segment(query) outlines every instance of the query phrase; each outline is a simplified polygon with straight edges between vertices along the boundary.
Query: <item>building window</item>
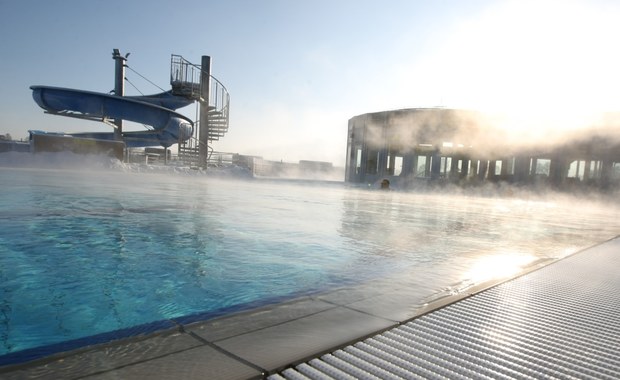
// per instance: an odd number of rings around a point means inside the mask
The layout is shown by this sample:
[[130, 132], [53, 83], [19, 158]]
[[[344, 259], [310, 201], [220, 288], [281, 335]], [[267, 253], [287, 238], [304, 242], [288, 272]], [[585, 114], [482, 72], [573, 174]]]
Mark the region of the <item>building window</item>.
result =
[[590, 162], [590, 167], [589, 178], [593, 179], [597, 179], [601, 178], [602, 165], [602, 161], [596, 160]]
[[516, 161], [514, 157], [513, 157], [508, 160], [508, 168], [507, 166], [508, 171], [507, 174], [512, 175], [514, 175], [515, 171], [515, 167]]
[[415, 174], [415, 177], [422, 178], [427, 177], [427, 166], [428, 168], [427, 161], [427, 156], [422, 155], [418, 155], [417, 158], [417, 166]]
[[402, 174], [403, 162], [403, 157], [401, 156], [395, 156], [394, 161], [394, 168], [393, 175], [396, 176], [400, 176], [401, 172]]
[[547, 159], [537, 159], [536, 162], [536, 169], [535, 174], [538, 175], [543, 175], [548, 176], [550, 172], [550, 166], [551, 160]]
[[441, 157], [440, 160], [440, 170], [441, 176], [446, 178], [448, 177], [451, 170], [452, 162], [452, 158], [450, 157]]
[[611, 177], [614, 180], [620, 180], [620, 164], [619, 162], [615, 162], [612, 164]]
[[378, 151], [372, 152], [372, 151], [368, 153], [368, 159], [366, 165], [366, 174], [376, 174], [378, 173], [379, 165], [379, 153]]
[[585, 167], [585, 161], [581, 161], [577, 160], [578, 161], [574, 161], [570, 164], [567, 177], [570, 178], [576, 178], [582, 180], [583, 180], [584, 173]]
[[502, 171], [502, 160], [496, 160], [495, 163], [495, 168], [494, 175], [496, 176], [501, 175]]

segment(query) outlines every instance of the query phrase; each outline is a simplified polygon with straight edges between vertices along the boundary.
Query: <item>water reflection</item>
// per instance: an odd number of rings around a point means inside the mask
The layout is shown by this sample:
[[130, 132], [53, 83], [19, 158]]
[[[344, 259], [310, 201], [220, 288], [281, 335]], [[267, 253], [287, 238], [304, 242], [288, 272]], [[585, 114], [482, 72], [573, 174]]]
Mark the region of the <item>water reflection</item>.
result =
[[492, 280], [512, 277], [536, 261], [537, 257], [531, 253], [515, 251], [500, 251], [496, 252], [492, 252], [486, 255], [481, 254], [471, 261], [469, 269], [462, 273], [462, 282], [469, 282], [473, 285]]
[[498, 198], [441, 194], [419, 194], [355, 190], [345, 193], [343, 200], [343, 212], [339, 232], [359, 254], [359, 260], [371, 264], [379, 260], [389, 266], [389, 272], [417, 278], [422, 277], [436, 285], [440, 292], [455, 293], [489, 280], [506, 278], [515, 275], [527, 267], [543, 261], [558, 259], [581, 249], [616, 236], [620, 230], [617, 204], [603, 204], [581, 200], [579, 212], [574, 210], [575, 198], [545, 200], [510, 198]]
[[0, 354], [164, 319], [333, 290], [348, 288], [337, 295], [362, 300], [381, 294], [369, 302], [370, 307], [383, 307], [382, 302], [413, 306], [439, 294], [457, 293], [492, 276], [506, 276], [531, 263], [560, 257], [619, 234], [620, 222], [616, 206], [581, 202], [577, 213], [573, 202], [491, 198], [457, 195], [417, 194], [350, 189], [340, 184], [312, 186], [308, 183], [216, 181], [212, 179], [106, 174], [89, 177], [81, 173], [0, 171], [6, 191], [0, 205], [6, 212], [0, 216], [0, 337]]

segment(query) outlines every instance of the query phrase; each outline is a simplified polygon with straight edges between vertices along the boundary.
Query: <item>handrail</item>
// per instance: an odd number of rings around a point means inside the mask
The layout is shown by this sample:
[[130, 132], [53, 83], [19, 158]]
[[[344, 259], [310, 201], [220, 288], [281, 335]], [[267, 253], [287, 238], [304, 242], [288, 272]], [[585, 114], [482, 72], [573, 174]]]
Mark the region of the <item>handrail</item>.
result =
[[[171, 63], [170, 82], [174, 93], [178, 95], [185, 96], [203, 102], [206, 100], [202, 98], [202, 87], [201, 78], [203, 71], [201, 67], [186, 60], [181, 55], [171, 55]], [[217, 128], [217, 133], [214, 129], [214, 134], [207, 137], [208, 140], [216, 140], [228, 131], [230, 95], [226, 87], [216, 78], [209, 73], [211, 83], [208, 102], [208, 106], [221, 115], [225, 122], [224, 128]]]
[[[171, 85], [189, 85], [192, 95], [199, 97], [200, 93], [193, 92], [198, 89], [194, 85], [201, 85], [200, 76], [203, 71], [201, 67], [188, 61], [181, 56], [173, 54], [171, 58]], [[217, 86], [216, 86], [210, 91], [216, 95], [215, 99], [218, 99], [217, 92], [219, 89], [226, 98], [226, 104], [228, 104], [230, 97], [229, 92], [222, 82], [212, 75], [209, 74], [211, 80], [215, 82]], [[187, 66], [197, 70], [186, 70]], [[175, 66], [179, 67], [176, 72], [174, 72]], [[217, 104], [208, 104], [212, 106]]]

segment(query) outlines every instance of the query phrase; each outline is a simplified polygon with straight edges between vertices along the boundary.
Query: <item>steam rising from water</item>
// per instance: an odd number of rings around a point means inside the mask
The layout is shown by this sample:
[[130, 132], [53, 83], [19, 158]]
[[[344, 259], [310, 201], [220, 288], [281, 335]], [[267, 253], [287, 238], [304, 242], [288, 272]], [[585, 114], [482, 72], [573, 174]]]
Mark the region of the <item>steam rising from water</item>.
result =
[[[19, 152], [6, 152], [0, 154], [0, 167], [6, 167], [10, 168], [67, 170], [80, 171], [87, 175], [91, 175], [95, 176], [100, 172], [112, 171], [113, 172], [133, 172], [154, 173], [170, 175], [178, 174], [194, 176], [197, 175], [204, 175], [206, 171], [190, 169], [188, 166], [165, 165], [151, 165], [132, 163], [130, 164], [124, 163], [115, 158], [111, 158], [104, 155], [89, 155], [75, 154], [71, 152], [46, 152], [34, 154]], [[212, 175], [217, 176], [217, 175], [236, 178], [249, 178], [251, 175], [248, 170], [238, 167], [231, 167], [224, 171], [214, 169], [210, 171]]]
[[[247, 307], [247, 303], [338, 289], [343, 297], [364, 298], [368, 307], [381, 308], [384, 302], [414, 310], [426, 301], [463, 291], [487, 279], [508, 276], [538, 261], [550, 261], [619, 234], [618, 205], [568, 198], [527, 199], [524, 194], [513, 194], [508, 199], [452, 194], [428, 194], [372, 191], [334, 183], [283, 181], [226, 181], [186, 176], [195, 172], [171, 171], [152, 176], [134, 172], [149, 168], [60, 154], [55, 159], [79, 158], [79, 162], [95, 160], [91, 169], [75, 171], [0, 169], [5, 191], [0, 201], [2, 242], [0, 246], [0, 293], [9, 307], [0, 326], [0, 353], [150, 322], [227, 307]], [[45, 157], [25, 155], [18, 162], [25, 166], [25, 160]]]
[[455, 147], [473, 148], [476, 155], [496, 157], [509, 154], [511, 149], [515, 151], [526, 149], [535, 150], [539, 149], [543, 150], [577, 142], [588, 141], [593, 138], [599, 139], [603, 144], [612, 144], [620, 142], [620, 114], [609, 112], [573, 120], [569, 123], [561, 124], [558, 120], [542, 119], [535, 121], [527, 120], [528, 115], [524, 115], [521, 119], [511, 118], [506, 114], [496, 114], [467, 110], [437, 109], [420, 109], [412, 112], [407, 110], [392, 111], [388, 114], [383, 114], [388, 120], [371, 116], [364, 136], [369, 145], [378, 148], [383, 146], [385, 139], [382, 127], [386, 122], [390, 127], [390, 147], [395, 148], [404, 153], [410, 152], [421, 144], [450, 144]]

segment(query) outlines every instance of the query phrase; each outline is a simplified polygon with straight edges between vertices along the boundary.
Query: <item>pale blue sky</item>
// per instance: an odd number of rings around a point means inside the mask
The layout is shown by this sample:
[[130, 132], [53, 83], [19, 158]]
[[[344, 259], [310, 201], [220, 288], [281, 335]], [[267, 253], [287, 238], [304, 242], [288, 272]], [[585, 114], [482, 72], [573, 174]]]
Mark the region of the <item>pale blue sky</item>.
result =
[[[225, 84], [231, 95], [231, 122], [229, 134], [214, 145], [215, 150], [260, 155], [264, 158], [294, 162], [301, 159], [326, 160], [341, 166], [345, 160], [347, 119], [362, 113], [402, 108], [439, 106], [517, 112], [516, 125], [525, 129], [537, 128], [532, 120], [557, 120], [563, 129], [586, 116], [577, 111], [620, 111], [620, 49], [616, 46], [620, 30], [620, 4], [610, 0], [519, 1], [505, 0], [382, 1], [350, 0], [181, 1], [83, 0], [0, 0], [0, 74], [0, 134], [9, 133], [15, 138], [26, 137], [28, 129], [69, 132], [110, 130], [106, 125], [44, 114], [32, 99], [29, 86], [38, 84], [107, 92], [114, 87], [113, 47], [130, 54], [128, 65], [165, 89], [169, 88], [170, 54], [179, 54], [198, 64], [202, 55], [212, 56], [212, 74]], [[143, 93], [155, 93], [159, 90], [130, 71], [126, 75]], [[194, 119], [192, 106], [182, 110]], [[138, 93], [128, 84], [127, 95]]]

